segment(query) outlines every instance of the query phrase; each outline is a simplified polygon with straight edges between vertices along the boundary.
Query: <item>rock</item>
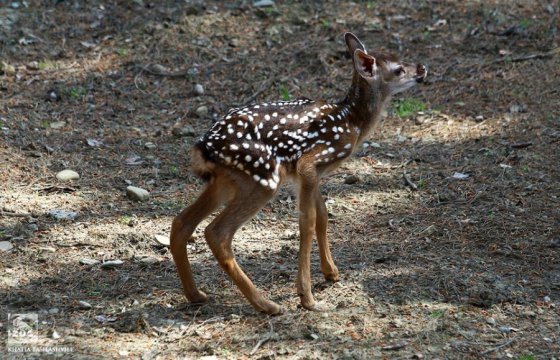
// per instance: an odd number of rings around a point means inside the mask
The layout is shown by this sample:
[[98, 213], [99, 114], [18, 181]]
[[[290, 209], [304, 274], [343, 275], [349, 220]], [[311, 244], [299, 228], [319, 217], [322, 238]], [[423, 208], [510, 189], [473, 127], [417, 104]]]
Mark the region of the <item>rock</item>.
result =
[[195, 130], [192, 125], [187, 125], [181, 128], [177, 127], [176, 127], [172, 129], [172, 131], [173, 135], [178, 136], [176, 137], [187, 136], [194, 136], [195, 134]]
[[83, 258], [79, 260], [79, 263], [83, 265], [95, 265], [101, 262], [98, 260], [86, 258]]
[[482, 122], [484, 120], [484, 116], [480, 115], [479, 115], [475, 117], [475, 121], [480, 122]]
[[492, 317], [490, 317], [486, 319], [486, 323], [493, 326], [496, 325], [496, 320]]
[[64, 210], [56, 209], [50, 209], [48, 213], [50, 216], [58, 220], [68, 220], [73, 221], [77, 217], [78, 213], [76, 212]]
[[0, 73], [3, 73], [7, 75], [14, 75], [16, 72], [16, 70], [14, 66], [7, 63], [3, 61], [0, 61]]
[[80, 176], [79, 175], [78, 173], [72, 170], [67, 169], [61, 171], [56, 174], [56, 178], [61, 181], [65, 181], [78, 180]]
[[170, 238], [167, 236], [156, 234], [154, 240], [159, 244], [168, 247], [170, 246]]
[[91, 309], [92, 307], [93, 306], [89, 303], [85, 301], [80, 300], [78, 303], [80, 309]]
[[50, 128], [53, 129], [59, 129], [63, 128], [66, 124], [66, 122], [64, 121], [58, 121], [50, 123]]
[[57, 101], [61, 100], [61, 98], [57, 91], [54, 89], [52, 89], [48, 91], [47, 95], [47, 99], [50, 101]]
[[197, 116], [202, 117], [204, 117], [208, 115], [209, 111], [207, 106], [202, 105], [197, 108], [196, 111]]
[[53, 330], [52, 335], [51, 335], [53, 339], [60, 339], [61, 337], [61, 335], [55, 330]]
[[349, 175], [344, 179], [344, 183], [347, 184], [353, 184], [357, 183], [361, 181], [361, 178], [357, 175]]
[[146, 142], [144, 145], [145, 148], [148, 149], [155, 149], [156, 147], [156, 145], [154, 143], [150, 142]]
[[101, 268], [108, 269], [112, 269], [120, 266], [124, 264], [125, 263], [121, 260], [117, 260], [110, 260], [105, 262], [101, 264]]
[[274, 1], [270, 0], [260, 0], [253, 3], [253, 7], [259, 8], [260, 7], [265, 7], [274, 6]]
[[459, 180], [465, 180], [469, 178], [470, 176], [471, 175], [467, 173], [455, 172], [454, 172], [452, 176], [452, 178]]
[[8, 251], [12, 249], [13, 249], [13, 245], [8, 241], [0, 241], [0, 251]]
[[204, 87], [200, 84], [196, 84], [194, 88], [194, 93], [199, 96], [204, 94]]
[[149, 197], [149, 193], [147, 190], [137, 187], [132, 186], [128, 186], [126, 189], [127, 194], [128, 198], [134, 201], [144, 201], [148, 199]]
[[26, 68], [30, 70], [39, 70], [40, 67], [38, 62], [36, 61], [32, 61], [27, 64], [26, 63]]

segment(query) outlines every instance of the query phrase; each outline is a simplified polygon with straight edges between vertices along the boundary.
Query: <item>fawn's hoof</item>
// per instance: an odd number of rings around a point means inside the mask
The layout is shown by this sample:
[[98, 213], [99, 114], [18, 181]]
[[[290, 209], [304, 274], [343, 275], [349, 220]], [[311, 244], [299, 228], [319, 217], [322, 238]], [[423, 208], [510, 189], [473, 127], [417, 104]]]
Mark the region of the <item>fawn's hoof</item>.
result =
[[320, 312], [325, 312], [330, 310], [332, 309], [328, 306], [322, 303], [318, 303], [313, 301], [314, 302], [308, 303], [301, 302], [302, 307], [306, 309], [306, 310]]
[[201, 291], [197, 291], [196, 293], [192, 294], [186, 295], [188, 299], [191, 303], [199, 304], [200, 303], [204, 303], [208, 301], [208, 297], [205, 293]]
[[257, 307], [257, 310], [261, 312], [265, 313], [269, 315], [280, 315], [284, 313], [285, 309], [281, 306], [271, 301], [269, 302], [263, 306], [261, 306]]
[[339, 280], [339, 275], [338, 271], [334, 271], [336, 272], [326, 273], [325, 272], [324, 276], [327, 281], [335, 282], [338, 282]]

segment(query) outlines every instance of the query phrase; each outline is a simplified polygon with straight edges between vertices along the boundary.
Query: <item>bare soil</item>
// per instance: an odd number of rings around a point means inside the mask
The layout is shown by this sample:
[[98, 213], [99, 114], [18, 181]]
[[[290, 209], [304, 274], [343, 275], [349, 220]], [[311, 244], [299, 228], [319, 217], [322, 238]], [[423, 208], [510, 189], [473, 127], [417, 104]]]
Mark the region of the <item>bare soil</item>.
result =
[[[421, 1], [305, 2], [277, 1], [274, 7], [254, 8], [252, 2], [188, 1], [29, 1], [19, 2], [0, 1], [0, 153], [0, 241], [8, 241], [14, 248], [0, 253], [0, 328], [5, 336], [10, 326], [7, 313], [38, 313], [38, 345], [71, 346], [73, 353], [8, 353], [2, 341], [0, 357], [16, 358], [267, 359], [475, 358], [558, 359], [560, 352], [560, 103], [559, 4], [555, 1]], [[315, 248], [312, 260], [315, 297], [332, 308], [322, 313], [301, 310], [295, 290], [298, 243], [297, 214], [293, 192], [286, 189], [236, 235], [235, 248], [239, 261], [263, 292], [289, 309], [286, 314], [272, 318], [255, 312], [216, 264], [198, 229], [196, 241], [188, 246], [198, 283], [212, 298], [207, 304], [194, 306], [185, 301], [169, 250], [153, 241], [156, 234], [167, 236], [173, 216], [194, 199], [202, 184], [189, 171], [188, 149], [229, 107], [285, 97], [342, 98], [350, 82], [351, 64], [341, 37], [346, 30], [356, 33], [370, 48], [382, 48], [429, 66], [428, 82], [396, 99], [393, 104], [423, 103], [426, 110], [406, 116], [392, 106], [382, 129], [337, 172], [326, 178], [322, 187], [330, 214], [329, 237], [342, 280], [334, 284], [323, 281]], [[130, 184], [150, 190], [149, 201], [131, 202], [124, 189]], [[65, 168], [80, 173], [79, 181], [60, 182], [54, 176]], [[75, 220], [58, 220], [48, 214], [53, 209], [77, 212]], [[122, 259], [123, 264], [108, 270], [100, 262]], [[204, 94], [196, 95], [195, 84], [203, 84]], [[83, 264], [83, 259], [98, 260], [97, 264]]]

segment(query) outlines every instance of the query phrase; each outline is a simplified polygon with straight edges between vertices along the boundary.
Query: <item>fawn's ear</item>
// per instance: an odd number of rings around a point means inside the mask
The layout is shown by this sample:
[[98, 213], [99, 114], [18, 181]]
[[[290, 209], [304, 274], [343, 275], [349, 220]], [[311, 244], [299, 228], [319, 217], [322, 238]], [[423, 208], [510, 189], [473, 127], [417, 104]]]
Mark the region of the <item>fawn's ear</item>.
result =
[[354, 67], [357, 72], [364, 78], [369, 79], [375, 77], [377, 73], [376, 59], [372, 56], [367, 54], [363, 51], [359, 49], [356, 49], [353, 56]]
[[350, 32], [346, 32], [344, 36], [350, 55], [354, 54], [355, 50], [359, 49], [365, 52], [366, 52], [365, 48], [363, 44], [355, 35]]

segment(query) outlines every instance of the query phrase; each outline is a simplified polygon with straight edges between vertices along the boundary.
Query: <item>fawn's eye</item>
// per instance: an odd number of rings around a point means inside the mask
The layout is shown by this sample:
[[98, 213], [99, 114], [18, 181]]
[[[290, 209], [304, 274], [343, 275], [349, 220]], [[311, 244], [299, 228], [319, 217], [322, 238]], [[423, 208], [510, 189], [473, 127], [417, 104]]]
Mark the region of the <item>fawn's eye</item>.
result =
[[405, 73], [405, 71], [403, 67], [399, 67], [393, 71], [396, 76], [400, 76]]

